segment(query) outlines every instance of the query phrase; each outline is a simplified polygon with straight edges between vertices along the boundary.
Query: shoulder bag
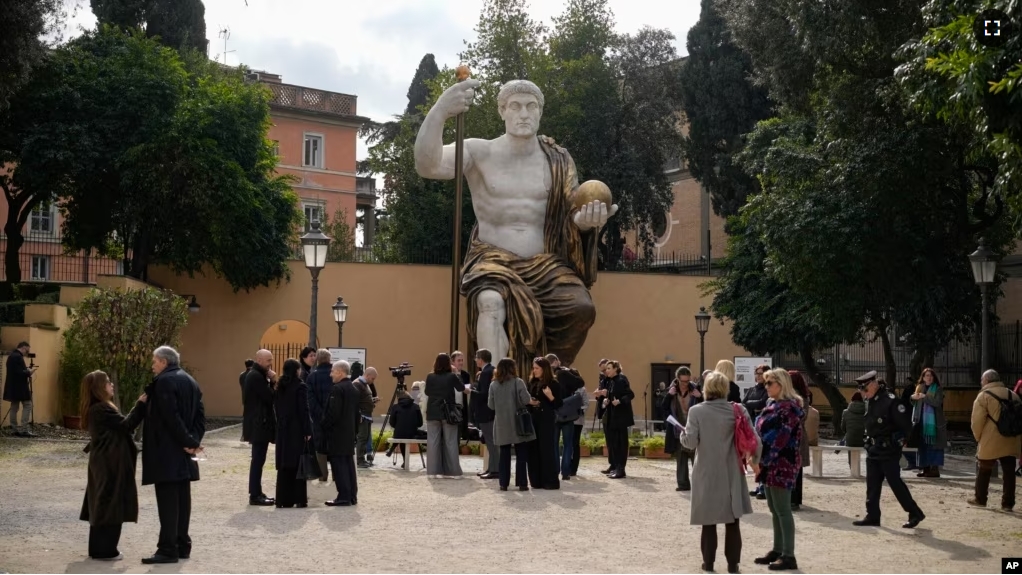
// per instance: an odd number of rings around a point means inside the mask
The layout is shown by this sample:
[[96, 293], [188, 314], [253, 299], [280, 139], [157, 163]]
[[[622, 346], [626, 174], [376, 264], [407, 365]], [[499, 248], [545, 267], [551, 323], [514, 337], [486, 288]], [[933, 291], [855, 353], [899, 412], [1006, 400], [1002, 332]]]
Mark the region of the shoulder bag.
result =
[[[532, 418], [527, 406], [519, 406], [516, 411], [515, 416], [515, 421], [516, 433], [518, 437], [526, 437], [534, 433], [534, 428]], [[515, 383], [516, 387], [515, 392], [516, 402], [519, 395], [518, 385], [521, 384], [524, 388], [524, 383], [519, 379]]]

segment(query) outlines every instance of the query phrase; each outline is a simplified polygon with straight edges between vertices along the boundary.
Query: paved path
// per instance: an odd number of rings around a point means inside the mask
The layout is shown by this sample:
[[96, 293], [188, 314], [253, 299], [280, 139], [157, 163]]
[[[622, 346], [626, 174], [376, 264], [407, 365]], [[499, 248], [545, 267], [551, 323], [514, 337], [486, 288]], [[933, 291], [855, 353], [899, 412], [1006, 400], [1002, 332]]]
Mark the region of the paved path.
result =
[[[673, 461], [630, 461], [626, 481], [607, 480], [599, 472], [603, 459], [585, 459], [578, 479], [563, 483], [562, 491], [498, 492], [496, 482], [473, 478], [482, 461], [477, 457], [463, 457], [464, 480], [428, 480], [414, 458], [411, 472], [403, 472], [379, 455], [377, 468], [359, 471], [359, 505], [354, 508], [325, 508], [321, 502], [335, 495], [331, 485], [312, 484], [308, 510], [247, 507], [246, 485], [248, 452], [231, 429], [208, 437], [209, 460], [202, 463], [203, 480], [193, 486], [193, 558], [171, 566], [143, 567], [138, 559], [155, 551], [158, 523], [152, 486], [140, 487], [140, 523], [125, 525], [120, 548], [127, 558], [111, 565], [86, 558], [88, 525], [78, 520], [85, 483], [85, 457], [80, 444], [0, 439], [0, 571], [73, 573], [332, 572], [621, 572], [640, 573], [699, 572], [699, 528], [688, 525], [690, 494], [674, 492]], [[1022, 515], [966, 507], [973, 480], [967, 472], [951, 470], [940, 480], [918, 479], [906, 473], [911, 489], [929, 517], [916, 531], [900, 529], [904, 516], [890, 492], [885, 489], [883, 527], [862, 529], [849, 524], [863, 513], [864, 481], [848, 479], [846, 457], [825, 451], [825, 479], [806, 478], [804, 510], [796, 514], [797, 558], [805, 572], [999, 572], [1000, 557], [1020, 554], [1022, 547]], [[772, 541], [770, 518], [764, 501], [754, 501], [755, 513], [742, 519], [744, 573], [768, 572], [751, 561], [769, 549]], [[273, 493], [272, 451], [263, 480], [266, 493]], [[719, 549], [718, 572], [726, 566]]]

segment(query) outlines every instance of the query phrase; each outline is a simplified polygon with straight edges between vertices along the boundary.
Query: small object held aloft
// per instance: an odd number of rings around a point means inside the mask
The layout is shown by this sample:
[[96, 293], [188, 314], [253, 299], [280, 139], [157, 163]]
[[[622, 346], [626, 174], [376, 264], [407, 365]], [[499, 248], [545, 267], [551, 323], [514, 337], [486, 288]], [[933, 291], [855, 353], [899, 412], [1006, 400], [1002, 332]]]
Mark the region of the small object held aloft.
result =
[[456, 81], [461, 82], [469, 78], [471, 75], [469, 67], [466, 65], [459, 65], [456, 69]]
[[576, 210], [585, 205], [594, 201], [599, 201], [606, 205], [608, 210], [612, 204], [612, 195], [608, 186], [602, 182], [595, 180], [590, 180], [581, 184], [575, 192], [573, 205]]

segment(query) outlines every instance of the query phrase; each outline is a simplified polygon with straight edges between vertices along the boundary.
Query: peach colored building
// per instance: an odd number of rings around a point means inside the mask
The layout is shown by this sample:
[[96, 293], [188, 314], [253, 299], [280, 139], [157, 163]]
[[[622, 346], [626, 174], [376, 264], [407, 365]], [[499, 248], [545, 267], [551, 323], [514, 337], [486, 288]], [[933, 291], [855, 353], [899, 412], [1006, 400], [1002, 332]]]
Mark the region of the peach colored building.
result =
[[[272, 125], [267, 136], [274, 142], [279, 159], [278, 172], [295, 175], [298, 180], [294, 187], [308, 222], [314, 219], [332, 218], [338, 210], [346, 210], [348, 227], [355, 230], [356, 210], [365, 210], [364, 246], [371, 246], [374, 234], [375, 179], [356, 177], [356, 141], [359, 128], [366, 119], [357, 115], [357, 96], [282, 83], [280, 75], [254, 71], [249, 79], [260, 82], [274, 94], [270, 102]], [[96, 283], [97, 274], [121, 275], [124, 269], [122, 261], [90, 256], [82, 252], [66, 255], [61, 244], [61, 215], [55, 204], [49, 203], [39, 207], [31, 213], [24, 230], [25, 242], [19, 251], [23, 281], [46, 281], [64, 283]], [[2, 233], [2, 223], [7, 221], [8, 204], [0, 201], [0, 262], [7, 249], [7, 239]], [[5, 271], [0, 263], [0, 282], [6, 279]]]

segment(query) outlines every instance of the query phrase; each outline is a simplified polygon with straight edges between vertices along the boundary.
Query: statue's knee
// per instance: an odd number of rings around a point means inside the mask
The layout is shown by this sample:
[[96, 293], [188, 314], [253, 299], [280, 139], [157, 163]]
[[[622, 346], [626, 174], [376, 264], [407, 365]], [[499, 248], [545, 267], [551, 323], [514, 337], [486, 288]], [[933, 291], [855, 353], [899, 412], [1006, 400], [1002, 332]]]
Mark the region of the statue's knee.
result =
[[596, 308], [591, 298], [587, 292], [584, 297], [577, 297], [575, 300], [575, 314], [578, 319], [578, 321], [589, 326], [595, 323], [596, 315]]
[[478, 293], [476, 305], [480, 313], [495, 313], [502, 312], [505, 308], [503, 297], [498, 292], [490, 290], [486, 290]]

